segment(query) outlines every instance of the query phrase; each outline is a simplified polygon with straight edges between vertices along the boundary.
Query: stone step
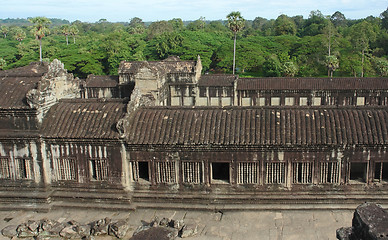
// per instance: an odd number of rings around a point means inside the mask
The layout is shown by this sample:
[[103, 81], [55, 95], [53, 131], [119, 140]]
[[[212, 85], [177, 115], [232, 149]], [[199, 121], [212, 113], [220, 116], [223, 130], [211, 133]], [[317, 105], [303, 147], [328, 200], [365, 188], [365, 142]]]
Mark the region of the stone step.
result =
[[16, 190], [12, 189], [5, 189], [4, 187], [0, 189], [0, 210], [27, 210], [48, 211], [52, 208], [67, 208], [65, 207], [83, 208], [87, 209], [90, 208], [107, 209], [132, 210], [135, 208], [131, 205], [132, 199], [131, 194], [130, 194], [122, 189], [86, 189], [78, 188], [74, 189], [64, 188], [49, 188], [43, 189], [21, 188]]
[[46, 212], [49, 212], [51, 208], [50, 204], [48, 203], [37, 203], [17, 202], [4, 202], [0, 201], [0, 211], [21, 211], [19, 210], [26, 211]]
[[[273, 211], [296, 210], [353, 210], [360, 204], [364, 201], [360, 201], [356, 203], [342, 203], [332, 204], [334, 203], [326, 204], [309, 203], [297, 204], [272, 203], [260, 204], [210, 204], [188, 203], [178, 203], [166, 202], [162, 203], [158, 202], [137, 202], [133, 204], [137, 209], [146, 209], [167, 210], [208, 211], [215, 211], [213, 212], [222, 211], [220, 212], [229, 211]], [[386, 204], [382, 204], [383, 208], [388, 208], [388, 202]]]
[[60, 201], [55, 201], [51, 203], [51, 209], [97, 209], [101, 210], [118, 211], [133, 211], [136, 209], [135, 208], [133, 204], [113, 203], [90, 202], [80, 202]]
[[388, 204], [388, 193], [384, 192], [372, 193], [367, 193], [363, 191], [351, 193], [352, 194], [336, 193], [317, 194], [305, 192], [295, 192], [286, 194], [282, 192], [250, 193], [216, 193], [196, 192], [174, 193], [163, 191], [147, 190], [136, 190], [133, 195], [133, 203], [138, 207], [165, 208], [166, 206], [185, 209], [190, 208], [206, 209], [211, 208], [223, 206], [228, 206], [228, 209], [241, 209], [240, 206], [243, 205], [248, 206], [247, 208], [269, 209], [273, 205], [280, 209], [287, 208], [297, 209], [303, 207], [314, 209], [315, 205], [321, 209], [325, 209], [326, 206], [335, 206], [334, 209], [351, 209], [355, 206], [366, 201], [370, 201], [377, 202], [381, 204]]

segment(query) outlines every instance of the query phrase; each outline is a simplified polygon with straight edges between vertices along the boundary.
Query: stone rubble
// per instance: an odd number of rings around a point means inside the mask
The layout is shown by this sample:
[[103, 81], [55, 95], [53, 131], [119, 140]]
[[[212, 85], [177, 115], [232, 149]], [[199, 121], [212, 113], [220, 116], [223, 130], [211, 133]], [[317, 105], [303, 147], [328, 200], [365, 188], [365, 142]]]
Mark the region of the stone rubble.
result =
[[163, 217], [160, 221], [156, 215], [149, 223], [142, 220], [143, 225], [138, 227], [133, 234], [132, 240], [143, 239], [141, 240], [152, 239], [166, 239], [170, 240], [175, 239], [178, 237], [183, 238], [192, 237], [196, 235], [198, 231], [198, 225], [191, 223], [186, 223], [182, 220], [176, 220]]
[[122, 220], [117, 220], [113, 221], [109, 218], [105, 218], [85, 224], [82, 224], [72, 220], [65, 223], [61, 223], [57, 221], [48, 219], [36, 220], [29, 220], [26, 222], [19, 225], [9, 225], [2, 229], [1, 233], [3, 236], [11, 239], [38, 240], [73, 239], [82, 239], [86, 240], [90, 239], [94, 239], [94, 236], [100, 236], [107, 235], [121, 239], [125, 237], [129, 228], [128, 219]]

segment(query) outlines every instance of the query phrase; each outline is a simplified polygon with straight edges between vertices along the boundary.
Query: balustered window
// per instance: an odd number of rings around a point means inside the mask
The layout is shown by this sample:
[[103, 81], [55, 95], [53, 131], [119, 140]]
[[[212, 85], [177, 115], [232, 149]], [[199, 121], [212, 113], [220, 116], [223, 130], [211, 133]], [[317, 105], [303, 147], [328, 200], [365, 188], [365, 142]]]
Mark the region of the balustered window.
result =
[[265, 164], [266, 168], [266, 174], [265, 183], [268, 184], [285, 184], [285, 163], [283, 162], [269, 162]]
[[176, 167], [175, 162], [170, 161], [168, 162], [156, 162], [155, 164], [156, 182], [159, 183], [175, 183], [177, 182], [176, 171]]
[[93, 180], [100, 181], [107, 180], [108, 176], [108, 172], [107, 159], [90, 159], [89, 162], [90, 162], [91, 178]]
[[32, 179], [33, 177], [32, 161], [31, 159], [21, 158], [12, 159], [7, 157], [0, 157], [0, 179], [11, 179], [15, 180], [20, 179]]
[[76, 163], [75, 158], [57, 158], [54, 162], [54, 168], [56, 179], [56, 180], [61, 181], [72, 180], [76, 180], [77, 178], [77, 176], [76, 171], [77, 173], [76, 167]]
[[191, 162], [183, 161], [182, 164], [183, 182], [186, 183], [190, 183], [199, 184], [203, 182], [203, 169], [202, 162]]
[[338, 162], [321, 162], [320, 165], [320, 183], [327, 184], [339, 184], [340, 182], [340, 163]]
[[238, 163], [238, 178], [237, 180], [238, 184], [257, 184], [258, 182], [258, 170], [257, 163], [255, 162], [242, 162]]
[[313, 163], [311, 162], [295, 162], [293, 163], [292, 163], [293, 183], [300, 184], [308, 184], [312, 183], [313, 175]]

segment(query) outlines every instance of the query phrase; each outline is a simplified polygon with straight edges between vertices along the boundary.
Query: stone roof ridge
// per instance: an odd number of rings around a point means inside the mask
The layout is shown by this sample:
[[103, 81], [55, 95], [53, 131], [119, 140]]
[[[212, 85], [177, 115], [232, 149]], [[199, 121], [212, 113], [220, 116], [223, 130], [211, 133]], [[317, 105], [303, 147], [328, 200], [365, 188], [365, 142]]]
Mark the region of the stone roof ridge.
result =
[[59, 99], [58, 102], [75, 103], [86, 103], [90, 102], [91, 103], [100, 103], [111, 102], [126, 103], [127, 99], [115, 98], [88, 98], [90, 99], [82, 98], [65, 98], [63, 99]]

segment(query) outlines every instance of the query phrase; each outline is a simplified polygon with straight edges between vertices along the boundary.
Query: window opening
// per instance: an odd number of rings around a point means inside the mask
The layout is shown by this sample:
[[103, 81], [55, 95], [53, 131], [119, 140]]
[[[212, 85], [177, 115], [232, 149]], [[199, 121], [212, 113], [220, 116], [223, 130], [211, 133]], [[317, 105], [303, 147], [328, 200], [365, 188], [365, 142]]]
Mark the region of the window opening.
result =
[[175, 162], [156, 162], [156, 179], [157, 183], [176, 183], [176, 175]]
[[73, 158], [60, 158], [56, 159], [56, 167], [55, 165], [57, 180], [76, 180], [76, 170], [75, 159]]
[[293, 170], [293, 183], [307, 184], [312, 183], [313, 167], [313, 163], [309, 162], [297, 162], [292, 164]]
[[362, 163], [360, 162], [356, 163], [352, 162], [351, 164], [350, 162], [350, 180], [353, 181], [360, 182], [364, 182], [365, 184], [367, 177], [367, 163]]
[[284, 184], [285, 182], [285, 163], [281, 162], [283, 163], [276, 162], [278, 163], [272, 162], [264, 164], [266, 165], [266, 184]]
[[7, 158], [0, 158], [0, 178], [3, 179], [32, 179], [33, 174], [32, 167], [32, 160], [30, 159], [18, 158], [11, 160], [13, 159]]
[[374, 177], [375, 181], [382, 182], [388, 182], [388, 162], [376, 162], [375, 165], [375, 172]]
[[186, 183], [192, 183], [197, 184], [202, 183], [203, 170], [202, 169], [202, 163], [200, 162], [182, 162], [183, 182]]
[[102, 180], [106, 180], [108, 175], [107, 162], [107, 160], [105, 159], [92, 159], [90, 160], [91, 170], [91, 178], [94, 180], [100, 181]]
[[230, 168], [229, 163], [223, 162], [221, 163], [212, 163], [212, 179], [215, 180], [226, 182], [229, 182], [230, 180]]
[[300, 97], [299, 101], [300, 99], [299, 104], [301, 106], [307, 106], [308, 104], [308, 98], [306, 97]]
[[291, 106], [295, 105], [295, 98], [293, 97], [285, 97], [285, 105], [287, 106]]
[[339, 183], [339, 179], [340, 163], [338, 162], [321, 162], [320, 165], [320, 183], [330, 183], [337, 184]]
[[238, 184], [256, 184], [258, 183], [257, 172], [257, 163], [255, 162], [240, 162], [238, 165]]

